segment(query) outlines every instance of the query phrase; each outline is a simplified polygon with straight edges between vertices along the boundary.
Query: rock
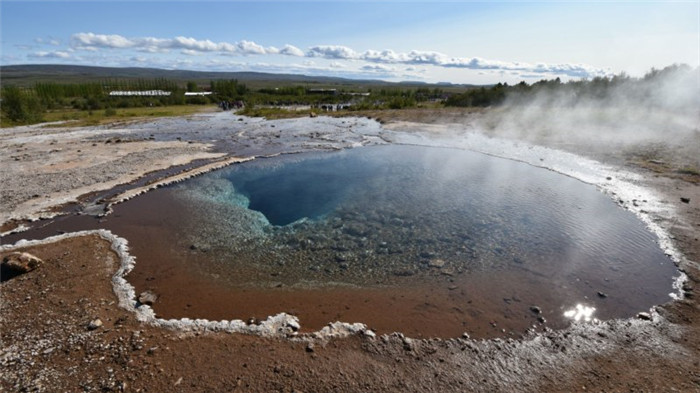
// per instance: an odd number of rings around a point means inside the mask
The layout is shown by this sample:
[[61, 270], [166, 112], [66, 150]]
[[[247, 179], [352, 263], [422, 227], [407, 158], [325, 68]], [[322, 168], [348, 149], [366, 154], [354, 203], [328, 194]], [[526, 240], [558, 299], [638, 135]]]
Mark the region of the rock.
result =
[[607, 294], [599, 291], [598, 290], [597, 295], [601, 298], [607, 298], [608, 296]]
[[150, 306], [154, 304], [158, 298], [158, 297], [155, 293], [150, 290], [149, 290], [142, 292], [138, 297], [138, 302], [142, 304], [145, 304]]
[[538, 306], [531, 306], [530, 309], [533, 313], [537, 314], [541, 314], [542, 311], [541, 310]]
[[646, 312], [641, 312], [637, 314], [637, 318], [643, 320], [650, 321], [652, 318], [650, 314]]
[[363, 330], [362, 333], [365, 337], [370, 338], [376, 338], [376, 334], [374, 331], [367, 329], [365, 330]]
[[679, 199], [684, 203], [688, 203], [690, 202], [690, 198], [682, 197]]
[[405, 351], [409, 351], [410, 352], [415, 350], [415, 344], [413, 340], [409, 338], [405, 337], [403, 339], [403, 347]]
[[315, 351], [314, 344], [312, 342], [308, 342], [306, 348], [305, 347], [306, 352], [307, 352], [311, 353]]
[[299, 323], [295, 320], [290, 320], [287, 322], [287, 326], [293, 330], [291, 331], [296, 331], [300, 330], [301, 327]]
[[431, 267], [440, 268], [444, 267], [446, 263], [444, 260], [440, 259], [432, 259], [431, 261], [430, 259], [429, 266]]
[[29, 253], [23, 252], [12, 252], [4, 257], [2, 263], [3, 266], [12, 271], [21, 274], [29, 272], [41, 266], [44, 262], [39, 258]]
[[404, 268], [406, 269], [398, 269], [392, 272], [396, 276], [402, 277], [406, 277], [415, 275], [415, 271], [414, 270], [409, 268]]
[[316, 113], [312, 111], [311, 113], [310, 111], [310, 117], [313, 118], [317, 117], [317, 114]]
[[103, 322], [98, 318], [97, 318], [93, 320], [87, 325], [88, 330], [95, 330], [102, 326], [103, 326]]

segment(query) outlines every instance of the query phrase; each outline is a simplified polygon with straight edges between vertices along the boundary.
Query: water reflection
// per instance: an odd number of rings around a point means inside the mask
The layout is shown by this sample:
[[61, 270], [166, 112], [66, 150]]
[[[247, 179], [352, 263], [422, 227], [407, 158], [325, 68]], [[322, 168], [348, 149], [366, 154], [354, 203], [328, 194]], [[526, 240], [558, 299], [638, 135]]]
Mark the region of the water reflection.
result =
[[573, 309], [564, 312], [564, 316], [575, 321], [582, 321], [586, 322], [597, 321], [597, 319], [593, 318], [593, 314], [595, 313], [596, 309], [595, 307], [586, 306], [581, 304], [577, 304]]

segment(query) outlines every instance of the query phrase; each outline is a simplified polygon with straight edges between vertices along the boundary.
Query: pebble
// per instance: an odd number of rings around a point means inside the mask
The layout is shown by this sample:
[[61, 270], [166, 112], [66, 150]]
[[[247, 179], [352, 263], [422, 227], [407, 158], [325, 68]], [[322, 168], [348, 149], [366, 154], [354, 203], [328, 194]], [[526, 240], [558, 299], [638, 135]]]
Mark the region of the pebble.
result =
[[149, 290], [148, 290], [141, 293], [138, 298], [138, 302], [142, 304], [149, 305], [153, 305], [156, 301], [158, 297], [155, 293]]
[[650, 314], [646, 312], [641, 312], [637, 314], [637, 317], [638, 319], [650, 321], [652, 319]]
[[93, 320], [87, 325], [88, 330], [95, 330], [102, 326], [103, 326], [103, 322], [98, 318], [97, 318]]
[[441, 268], [445, 265], [446, 262], [444, 260], [440, 259], [432, 259], [431, 261], [430, 259], [429, 265], [430, 267]]
[[307, 353], [308, 352], [311, 353], [315, 351], [315, 348], [313, 343], [309, 342], [306, 347], [305, 349]]
[[540, 314], [542, 312], [540, 308], [537, 306], [531, 306], [530, 309], [533, 313]]

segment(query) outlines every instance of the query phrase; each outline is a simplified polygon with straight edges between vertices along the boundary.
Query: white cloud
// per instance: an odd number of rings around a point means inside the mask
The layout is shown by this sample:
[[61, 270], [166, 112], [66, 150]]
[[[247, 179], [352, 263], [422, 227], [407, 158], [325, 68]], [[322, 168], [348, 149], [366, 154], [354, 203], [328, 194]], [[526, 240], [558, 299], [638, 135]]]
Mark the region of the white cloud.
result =
[[[450, 69], [464, 69], [480, 71], [505, 72], [519, 72], [525, 74], [539, 74], [557, 76], [568, 76], [574, 78], [586, 78], [609, 75], [608, 70], [581, 64], [554, 64], [538, 63], [534, 64], [485, 59], [477, 57], [453, 57], [434, 51], [413, 50], [408, 52], [396, 52], [390, 49], [358, 51], [346, 46], [338, 45], [321, 45], [311, 46], [306, 52], [288, 43], [280, 49], [272, 46], [266, 47], [255, 42], [246, 40], [235, 42], [215, 42], [207, 39], [201, 40], [190, 37], [178, 36], [174, 38], [139, 37], [129, 38], [119, 35], [105, 35], [88, 32], [74, 34], [71, 38], [71, 48], [81, 50], [94, 51], [100, 49], [121, 50], [130, 49], [146, 53], [163, 53], [178, 49], [182, 54], [191, 56], [200, 53], [217, 53], [221, 55], [242, 56], [282, 55], [297, 57], [333, 59], [330, 68], [341, 68], [343, 62], [365, 61], [377, 66], [373, 67], [362, 66], [363, 71], [390, 72], [397, 71], [390, 65], [429, 66]], [[36, 42], [48, 42], [39, 37]]]
[[[238, 42], [236, 46], [238, 50], [238, 53], [250, 55], [262, 55], [268, 53], [264, 47], [255, 43], [255, 42], [243, 40], [243, 41]], [[270, 53], [276, 52], [276, 49], [270, 49]]]
[[[179, 36], [169, 39], [150, 37], [143, 37], [129, 38], [119, 35], [106, 35], [90, 33], [77, 33], [71, 36], [71, 44], [73, 48], [84, 50], [109, 49], [133, 49], [147, 53], [156, 53], [167, 52], [173, 49], [188, 51], [182, 53], [191, 54], [198, 52], [217, 52], [244, 55], [255, 55], [274, 54], [281, 51], [273, 47], [266, 48], [254, 42], [245, 40], [234, 43], [221, 42], [217, 43], [210, 40], [200, 40], [190, 37]], [[298, 48], [290, 46], [283, 49], [292, 54], [297, 53]]]
[[311, 47], [307, 53], [307, 57], [321, 57], [331, 59], [359, 59], [359, 54], [350, 48], [344, 46], [336, 45], [320, 45]]
[[302, 57], [304, 56], [304, 52], [300, 49], [292, 45], [287, 44], [278, 52], [281, 54], [291, 56]]
[[44, 51], [40, 51], [38, 52], [32, 53], [28, 55], [28, 57], [33, 58], [47, 58], [62, 59], [66, 59], [71, 58], [71, 54], [65, 51], [54, 51], [48, 52]]
[[395, 68], [393, 67], [381, 64], [368, 64], [361, 67], [362, 70], [369, 71], [386, 73], [389, 72], [394, 72]]
[[183, 55], [193, 56], [200, 55], [201, 53], [197, 51], [189, 49], [184, 49], [179, 53], [185, 54]]
[[71, 38], [71, 45], [79, 48], [84, 47], [123, 48], [127, 48], [135, 46], [134, 42], [120, 35], [105, 35], [90, 33], [76, 33]]
[[339, 62], [335, 61], [334, 61], [329, 64], [329, 65], [331, 68], [338, 69], [345, 68], [345, 65]]

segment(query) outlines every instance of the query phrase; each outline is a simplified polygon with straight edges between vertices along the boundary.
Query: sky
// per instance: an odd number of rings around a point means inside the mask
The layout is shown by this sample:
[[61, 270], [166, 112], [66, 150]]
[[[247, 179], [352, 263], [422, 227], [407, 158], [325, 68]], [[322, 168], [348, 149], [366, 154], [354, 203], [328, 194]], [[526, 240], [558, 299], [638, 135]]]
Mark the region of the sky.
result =
[[559, 78], [569, 80], [624, 73], [639, 77], [651, 69], [681, 63], [696, 67], [700, 66], [700, 1], [607, 1], [583, 2], [561, 1], [534, 2], [414, 1], [312, 1], [253, 2], [231, 1], [64, 1], [0, 0], [0, 64], [68, 64], [218, 71], [253, 71], [388, 80], [485, 84]]

